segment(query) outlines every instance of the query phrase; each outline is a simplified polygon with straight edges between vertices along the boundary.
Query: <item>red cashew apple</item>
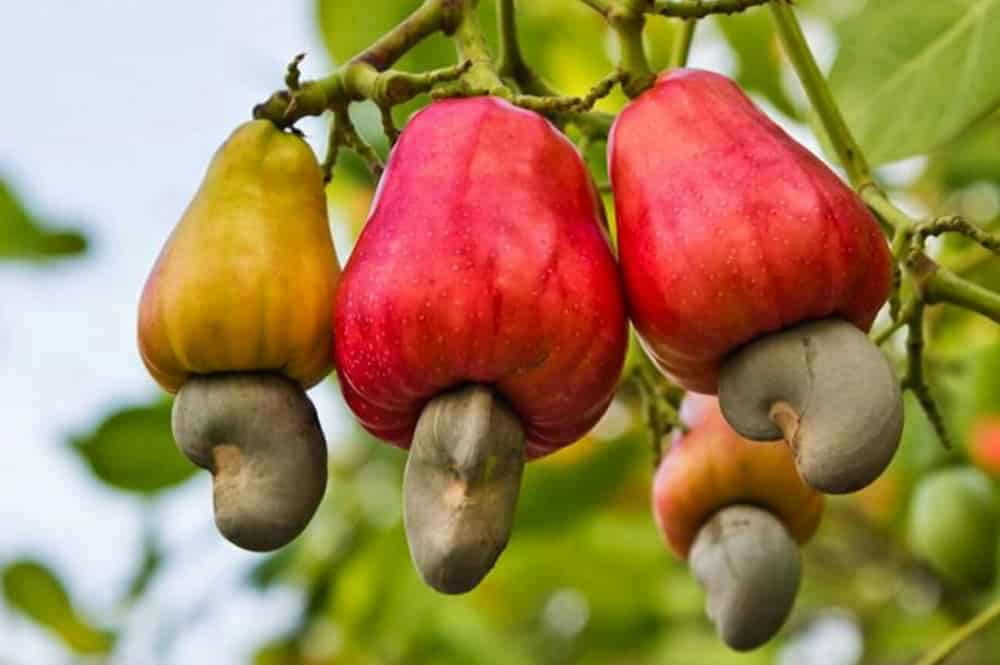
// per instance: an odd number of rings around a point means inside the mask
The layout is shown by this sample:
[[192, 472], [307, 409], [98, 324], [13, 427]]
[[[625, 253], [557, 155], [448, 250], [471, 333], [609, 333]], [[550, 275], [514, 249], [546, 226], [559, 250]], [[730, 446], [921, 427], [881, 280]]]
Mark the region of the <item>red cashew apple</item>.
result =
[[891, 256], [877, 223], [858, 197], [824, 164], [772, 122], [729, 79], [711, 72], [681, 69], [662, 74], [655, 85], [627, 106], [616, 120], [610, 136], [609, 159], [617, 216], [620, 257], [630, 314], [645, 347], [659, 366], [689, 390], [719, 394], [724, 417], [741, 435], [758, 441], [785, 438], [795, 451], [797, 468], [807, 482], [826, 492], [850, 492], [867, 485], [885, 469], [897, 448], [902, 429], [902, 402], [893, 368], [865, 334], [889, 292]]
[[434, 102], [411, 119], [393, 150], [364, 229], [345, 268], [337, 299], [335, 323], [335, 359], [345, 399], [362, 424], [375, 436], [410, 450], [404, 480], [404, 516], [411, 553], [425, 581], [443, 592], [469, 591], [489, 570], [508, 540], [524, 460], [546, 455], [578, 439], [594, 425], [611, 401], [626, 351], [626, 320], [618, 270], [602, 228], [603, 212], [590, 176], [573, 145], [542, 117], [498, 99], [485, 97]]
[[824, 496], [804, 483], [797, 474], [790, 449], [778, 443], [763, 445], [743, 439], [726, 424], [715, 398], [691, 394], [685, 400], [681, 412], [697, 411], [687, 435], [675, 436], [655, 475], [653, 487], [653, 513], [672, 551], [686, 560], [707, 595], [707, 612], [724, 642], [734, 649], [743, 650], [759, 647], [779, 630], [793, 606], [801, 574], [798, 545], [806, 543], [816, 530], [822, 515]]

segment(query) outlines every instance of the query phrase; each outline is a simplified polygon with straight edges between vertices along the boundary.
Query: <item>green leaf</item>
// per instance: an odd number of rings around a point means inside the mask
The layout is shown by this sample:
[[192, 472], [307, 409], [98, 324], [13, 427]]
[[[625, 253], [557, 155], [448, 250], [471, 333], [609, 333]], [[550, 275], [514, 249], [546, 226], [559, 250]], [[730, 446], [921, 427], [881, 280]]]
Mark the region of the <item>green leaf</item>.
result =
[[4, 180], [0, 181], [0, 259], [37, 261], [80, 254], [85, 251], [87, 244], [86, 238], [78, 231], [65, 229], [51, 229], [27, 211]]
[[582, 460], [566, 466], [555, 464], [526, 466], [515, 522], [518, 532], [537, 530], [560, 529], [567, 527], [607, 501], [628, 478], [646, 452], [640, 434], [634, 432], [620, 438], [600, 444], [600, 448]]
[[130, 603], [139, 599], [148, 588], [151, 582], [162, 566], [164, 554], [152, 533], [147, 533], [143, 539], [142, 556], [139, 566], [132, 578], [124, 597], [125, 601]]
[[63, 584], [50, 570], [40, 563], [30, 560], [20, 560], [7, 565], [0, 573], [4, 598], [9, 606], [59, 636], [68, 647], [78, 653], [108, 653], [114, 642], [114, 634], [96, 628], [77, 613]]
[[298, 546], [294, 543], [264, 558], [252, 567], [247, 576], [249, 584], [255, 589], [262, 590], [272, 586], [291, 566], [298, 559]]
[[170, 403], [159, 401], [149, 405], [125, 408], [108, 416], [91, 435], [73, 441], [72, 446], [86, 461], [96, 476], [104, 482], [119, 489], [149, 494], [177, 485], [190, 477], [196, 469], [176, 448], [170, 429]]
[[[336, 63], [343, 63], [369, 46], [383, 34], [398, 24], [421, 4], [419, 0], [380, 0], [376, 12], [371, 5], [361, 2], [346, 2], [342, 0], [316, 0], [316, 9], [318, 21], [324, 43]], [[439, 34], [422, 41], [395, 65], [413, 71], [419, 71], [446, 66], [455, 62], [454, 50], [446, 38]]]
[[838, 30], [842, 45], [829, 78], [836, 99], [870, 162], [878, 164], [930, 151], [950, 140], [1000, 104], [1000, 70], [994, 66], [1000, 35], [1000, 0], [952, 0], [945, 2], [928, 2], [924, 0], [884, 0], [867, 3], [865, 9], [846, 20]]
[[1000, 114], [993, 114], [984, 121], [971, 128], [934, 155], [934, 162], [940, 165], [944, 182], [949, 188], [959, 188], [980, 181], [1000, 182]]
[[796, 118], [798, 113], [782, 87], [781, 80], [781, 56], [774, 28], [768, 12], [762, 11], [748, 11], [744, 13], [718, 17], [718, 24], [726, 40], [735, 53], [739, 63], [736, 79], [744, 89], [758, 93], [764, 97], [786, 116]]

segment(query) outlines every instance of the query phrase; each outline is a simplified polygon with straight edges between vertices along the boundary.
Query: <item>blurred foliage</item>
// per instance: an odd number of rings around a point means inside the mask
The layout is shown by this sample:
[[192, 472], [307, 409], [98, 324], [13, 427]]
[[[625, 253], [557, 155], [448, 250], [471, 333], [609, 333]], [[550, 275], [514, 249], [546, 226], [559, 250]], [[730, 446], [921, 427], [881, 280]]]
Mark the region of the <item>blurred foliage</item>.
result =
[[0, 179], [0, 256], [0, 260], [29, 260], [36, 261], [80, 254], [85, 251], [87, 244], [86, 238], [78, 231], [63, 229], [53, 229], [32, 215], [16, 197], [10, 186]]
[[107, 416], [90, 435], [73, 440], [72, 447], [86, 462], [97, 477], [112, 487], [143, 494], [150, 494], [179, 484], [192, 475], [196, 469], [176, 448], [170, 427], [171, 401], [159, 400], [151, 404], [121, 409]]
[[843, 22], [838, 28], [840, 51], [830, 74], [831, 86], [845, 117], [870, 162], [879, 164], [929, 151], [954, 138], [1000, 104], [1000, 73], [992, 66], [1000, 36], [1000, 0], [956, 0], [931, 4], [922, 0], [895, 0], [867, 3], [864, 9]]
[[[805, 577], [794, 615], [774, 643], [747, 655], [724, 649], [704, 615], [703, 596], [687, 570], [665, 547], [650, 514], [651, 453], [639, 410], [624, 390], [607, 420], [584, 440], [527, 467], [512, 540], [494, 570], [477, 590], [460, 597], [440, 596], [423, 585], [410, 562], [401, 522], [400, 489], [405, 454], [355, 429], [330, 444], [330, 481], [324, 502], [306, 534], [281, 552], [261, 556], [244, 581], [261, 592], [282, 585], [302, 590], [304, 601], [293, 628], [257, 651], [257, 665], [495, 664], [500, 665], [765, 665], [896, 665], [907, 663], [972, 615], [1000, 589], [970, 590], [955, 584], [910, 550], [911, 503], [921, 478], [967, 465], [967, 437], [981, 418], [1000, 413], [1000, 330], [988, 320], [955, 308], [935, 307], [928, 318], [927, 374], [958, 447], [945, 450], [916, 402], [908, 398], [902, 449], [885, 475], [859, 494], [831, 499], [818, 537], [804, 550]], [[802, 0], [795, 4], [838, 36], [841, 46], [831, 73], [834, 92], [873, 163], [915, 154], [929, 158], [920, 176], [893, 192], [933, 211], [954, 210], [995, 229], [1000, 218], [1000, 115], [1000, 73], [991, 63], [1000, 37], [1000, 0], [927, 3], [920, 0]], [[71, 445], [104, 484], [145, 498], [184, 482], [195, 470], [175, 449], [169, 429], [170, 403], [158, 401], [115, 411]], [[518, 22], [526, 58], [547, 81], [569, 93], [580, 94], [611, 69], [617, 46], [599, 17], [576, 0], [519, 1]], [[775, 38], [766, 8], [710, 20], [718, 31], [699, 29], [694, 41], [729, 52], [738, 82], [791, 118], [802, 117], [787, 86], [791, 74]], [[81, 617], [55, 575], [33, 561], [9, 562], [2, 575], [6, 604], [52, 631], [73, 651], [85, 653], [111, 649], [112, 637]], [[318, 28], [333, 60], [341, 63], [417, 6], [418, 0], [314, 0]], [[375, 187], [362, 161], [349, 157], [340, 161], [327, 193], [333, 217], [352, 238], [360, 231]], [[0, 256], [36, 256], [76, 235], [46, 232], [0, 184], [0, 222], [16, 231], [0, 238]], [[965, 276], [1000, 290], [1000, 263], [962, 239], [947, 238], [933, 246], [937, 256]], [[151, 520], [125, 601], [141, 599], [171, 555], [159, 549], [155, 521]], [[451, 43], [437, 35], [406, 56], [399, 66], [415, 71], [449, 64], [455, 58]], [[994, 664], [1000, 649], [1000, 629], [973, 640], [949, 661], [952, 665]], [[678, 23], [658, 16], [650, 20], [645, 42], [655, 65], [665, 64]], [[387, 150], [378, 114], [370, 104], [351, 108], [359, 129], [384, 154]], [[606, 183], [605, 146], [598, 142], [583, 147], [597, 182]], [[492, 46], [496, 41], [494, 5], [484, 0], [479, 10]], [[395, 110], [398, 124], [429, 99], [423, 97]], [[617, 93], [599, 104], [612, 113], [626, 101]], [[903, 345], [898, 340], [886, 348], [900, 363]]]
[[72, 650], [81, 654], [107, 653], [114, 644], [114, 634], [97, 628], [75, 609], [63, 584], [53, 572], [37, 561], [29, 560], [19, 560], [7, 564], [0, 572], [4, 599], [9, 606], [53, 632]]

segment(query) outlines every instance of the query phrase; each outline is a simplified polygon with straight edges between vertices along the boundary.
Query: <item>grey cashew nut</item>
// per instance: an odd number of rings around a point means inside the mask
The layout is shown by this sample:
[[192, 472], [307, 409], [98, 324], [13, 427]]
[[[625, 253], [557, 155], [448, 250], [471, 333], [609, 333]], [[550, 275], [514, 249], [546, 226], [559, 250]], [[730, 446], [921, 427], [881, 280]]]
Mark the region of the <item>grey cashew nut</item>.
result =
[[232, 373], [192, 376], [180, 388], [173, 406], [172, 425], [175, 439], [180, 450], [197, 465], [212, 472], [216, 524], [220, 532], [233, 543], [248, 550], [265, 551], [279, 548], [294, 539], [307, 525], [324, 495], [327, 476], [326, 446], [314, 407], [299, 384], [274, 373]]
[[755, 440], [785, 439], [793, 450], [798, 471], [807, 484], [825, 493], [845, 493], [859, 490], [874, 481], [889, 464], [899, 444], [903, 422], [903, 407], [898, 380], [886, 357], [861, 330], [838, 318], [807, 323], [759, 338], [733, 353], [722, 365], [719, 383], [719, 401], [725, 419], [742, 436]]
[[476, 586], [489, 571], [508, 542], [520, 489], [523, 465], [524, 430], [518, 418], [487, 386], [470, 385], [456, 391], [438, 395], [425, 406], [417, 423], [404, 473], [404, 520], [411, 556], [424, 581], [438, 591], [454, 594], [467, 592]]
[[732, 505], [719, 511], [699, 530], [689, 555], [689, 568], [706, 593], [706, 612], [721, 639], [732, 649], [742, 651], [758, 648], [773, 637], [785, 622], [794, 604], [801, 577], [800, 553], [797, 545], [780, 521], [768, 511], [746, 505]]

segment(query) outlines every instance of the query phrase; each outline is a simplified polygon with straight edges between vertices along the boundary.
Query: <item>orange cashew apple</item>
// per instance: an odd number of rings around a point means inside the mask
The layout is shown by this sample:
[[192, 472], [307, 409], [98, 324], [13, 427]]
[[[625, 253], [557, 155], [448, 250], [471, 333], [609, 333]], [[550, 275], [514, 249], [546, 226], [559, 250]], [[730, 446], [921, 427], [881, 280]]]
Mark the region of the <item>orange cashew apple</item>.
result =
[[707, 595], [707, 612], [724, 642], [736, 650], [754, 649], [770, 639], [783, 624], [793, 606], [801, 574], [798, 546], [807, 542], [814, 533], [822, 515], [824, 496], [804, 483], [798, 475], [790, 450], [785, 445], [753, 443], [739, 436], [724, 421], [716, 399], [690, 393], [681, 408], [691, 427], [686, 435], [676, 436], [658, 468], [653, 483], [653, 513], [672, 551], [686, 560]]

